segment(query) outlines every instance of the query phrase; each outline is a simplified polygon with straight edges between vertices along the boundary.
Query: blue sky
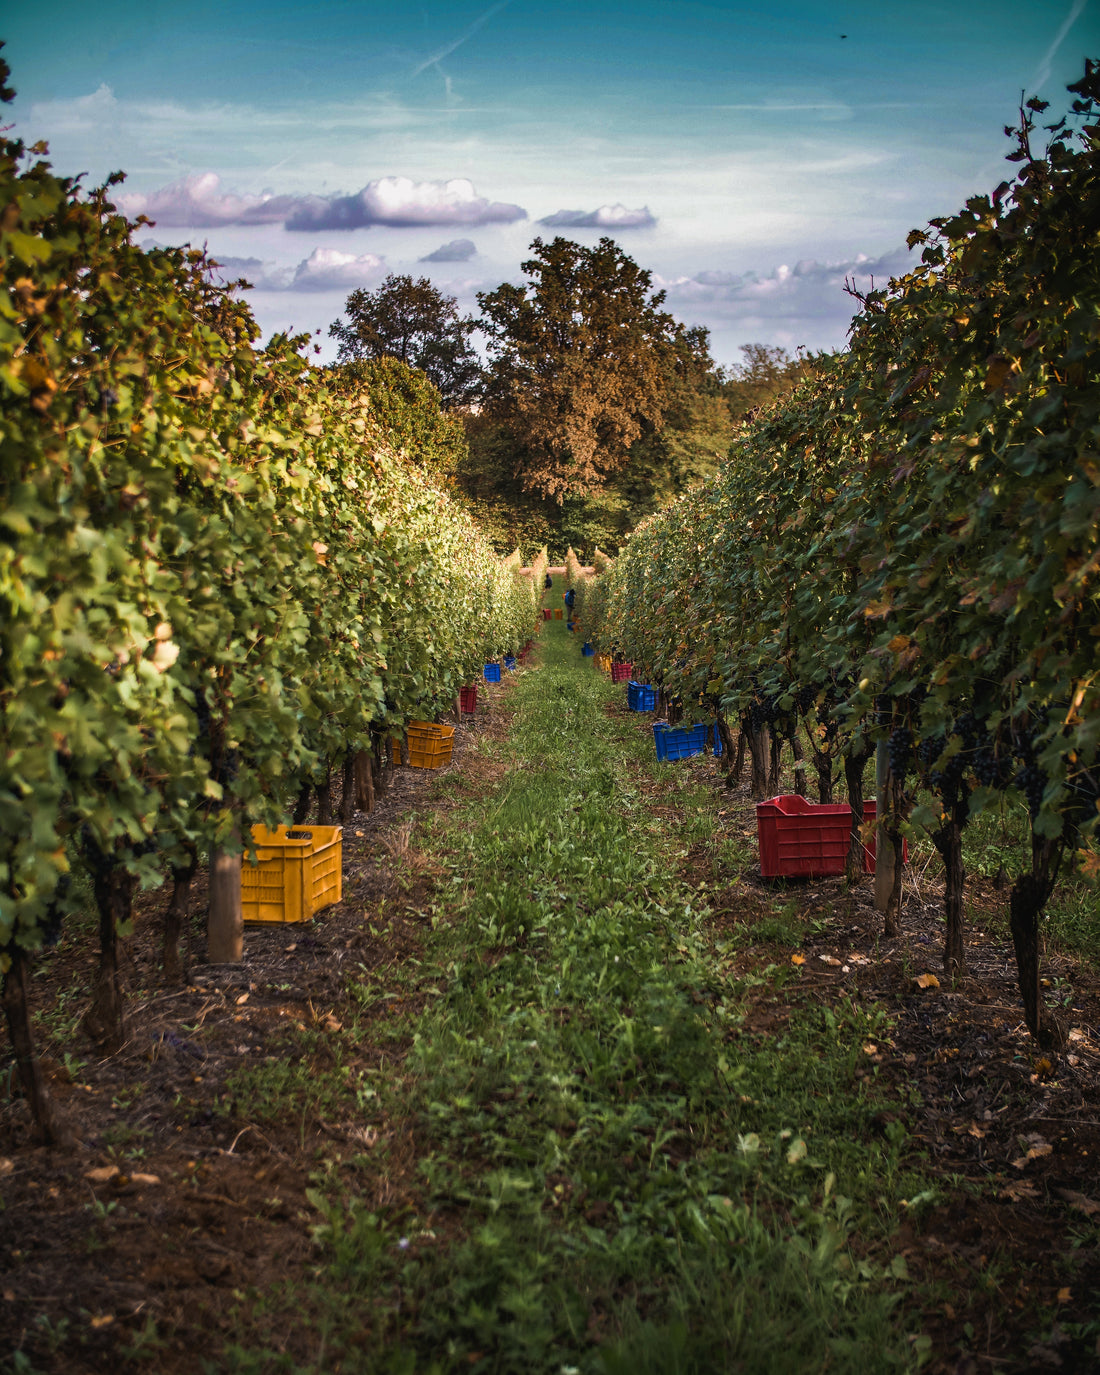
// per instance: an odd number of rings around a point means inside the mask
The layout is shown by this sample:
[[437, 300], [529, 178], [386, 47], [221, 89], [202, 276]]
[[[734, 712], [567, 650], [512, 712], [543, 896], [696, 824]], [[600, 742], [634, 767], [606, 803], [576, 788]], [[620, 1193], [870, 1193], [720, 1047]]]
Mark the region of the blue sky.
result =
[[842, 290], [846, 275], [864, 285], [905, 269], [905, 234], [1007, 176], [1003, 124], [1013, 121], [1022, 91], [1040, 94], [1060, 110], [1086, 56], [1100, 56], [1100, 0], [976, 0], [966, 4], [775, 0], [772, 4], [501, 1], [496, 4], [339, 0], [287, 3], [39, 0], [0, 21], [16, 88], [16, 131], [28, 141], [48, 139], [55, 167], [96, 181], [117, 168], [128, 173], [119, 203], [158, 222], [137, 237], [202, 244], [256, 284], [250, 300], [264, 331], [291, 328], [327, 330], [350, 290], [398, 271], [428, 276], [474, 313], [476, 292], [516, 279], [533, 237], [563, 234], [587, 243], [609, 233], [668, 291], [668, 307], [687, 323], [707, 325], [717, 360], [732, 363], [749, 341], [815, 348], [843, 346], [852, 303]]

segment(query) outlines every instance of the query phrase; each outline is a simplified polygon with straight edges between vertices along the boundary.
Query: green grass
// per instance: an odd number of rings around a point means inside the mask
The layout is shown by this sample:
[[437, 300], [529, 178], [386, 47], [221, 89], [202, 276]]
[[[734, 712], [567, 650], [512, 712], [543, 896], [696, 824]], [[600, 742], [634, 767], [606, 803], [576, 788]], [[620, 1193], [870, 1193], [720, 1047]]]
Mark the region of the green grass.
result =
[[[748, 987], [713, 944], [698, 896], [674, 876], [685, 834], [654, 830], [635, 771], [655, 767], [647, 741], [600, 710], [613, 689], [584, 662], [564, 630], [545, 636], [544, 667], [516, 682], [513, 769], [493, 795], [467, 807], [451, 836], [452, 896], [429, 957], [450, 970], [446, 987], [417, 1024], [404, 1080], [382, 1096], [386, 1117], [411, 1119], [418, 1144], [421, 1204], [386, 1215], [368, 1210], [338, 1171], [317, 1181], [320, 1259], [316, 1282], [293, 1296], [325, 1343], [310, 1370], [554, 1372], [791, 1372], [858, 1366], [866, 1372], [909, 1370], [919, 1361], [894, 1308], [904, 1278], [888, 1244], [905, 1196], [922, 1186], [903, 1170], [903, 1132], [876, 1135], [871, 1121], [884, 1104], [855, 1074], [865, 1039], [888, 1034], [882, 1014], [853, 1003], [795, 1013], [779, 1035], [758, 1037], [746, 1025]], [[297, 1369], [270, 1355], [241, 1350], [232, 1369]], [[755, 976], [755, 991], [791, 977], [788, 965]], [[788, 945], [796, 934], [780, 913], [773, 938]], [[265, 1103], [304, 1089], [266, 1084]]]

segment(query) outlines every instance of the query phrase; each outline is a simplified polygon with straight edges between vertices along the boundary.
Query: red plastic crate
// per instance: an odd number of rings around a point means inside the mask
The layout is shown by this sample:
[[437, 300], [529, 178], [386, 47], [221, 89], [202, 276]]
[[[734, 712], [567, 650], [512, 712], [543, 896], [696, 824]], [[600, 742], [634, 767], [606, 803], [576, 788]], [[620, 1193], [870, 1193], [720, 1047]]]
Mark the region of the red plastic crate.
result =
[[552, 615], [551, 609], [547, 608], [543, 608], [543, 616], [544, 620], [550, 620]]
[[459, 693], [460, 707], [460, 712], [468, 714], [475, 713], [477, 706], [477, 684], [462, 686]]
[[613, 683], [627, 682], [631, 679], [633, 672], [633, 663], [613, 663], [611, 667], [611, 679]]
[[[851, 833], [851, 810], [848, 804], [816, 804], [798, 795], [784, 795], [756, 804], [761, 877], [820, 877], [844, 874]], [[863, 869], [867, 874], [874, 871], [876, 852], [874, 836], [863, 845]], [[864, 802], [864, 820], [874, 820], [877, 814], [876, 801]], [[907, 844], [903, 843], [903, 863], [907, 858]]]

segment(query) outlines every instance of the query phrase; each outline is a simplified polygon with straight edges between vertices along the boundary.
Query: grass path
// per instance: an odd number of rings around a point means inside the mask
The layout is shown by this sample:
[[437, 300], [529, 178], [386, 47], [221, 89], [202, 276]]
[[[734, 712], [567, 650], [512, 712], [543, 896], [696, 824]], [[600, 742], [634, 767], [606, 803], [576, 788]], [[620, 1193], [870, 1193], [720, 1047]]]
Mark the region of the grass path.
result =
[[[580, 657], [575, 639], [553, 622], [546, 629], [540, 667], [517, 677], [511, 735], [481, 747], [498, 752], [504, 769], [488, 794], [446, 811], [428, 844], [447, 870], [436, 890], [432, 947], [411, 980], [428, 996], [400, 1075], [376, 1082], [377, 1103], [388, 1120], [405, 1122], [416, 1158], [415, 1188], [392, 1208], [367, 1207], [349, 1170], [321, 1173], [312, 1197], [321, 1214], [321, 1260], [312, 1283], [292, 1296], [323, 1337], [315, 1364], [282, 1368], [334, 1371], [653, 1372], [892, 1370], [916, 1368], [922, 1345], [905, 1335], [895, 1309], [905, 1270], [889, 1249], [902, 1195], [921, 1186], [898, 1172], [902, 1141], [874, 1129], [883, 1104], [855, 1072], [866, 1040], [886, 1033], [881, 1015], [850, 1001], [834, 1010], [806, 1006], [774, 1034], [755, 1033], [747, 1017], [753, 998], [791, 976], [789, 965], [749, 975], [711, 931], [697, 892], [675, 877], [680, 836], [649, 809], [645, 781], [657, 767], [643, 737], [605, 709], [615, 690]], [[238, 1370], [276, 1368], [254, 1347], [237, 1353]]]

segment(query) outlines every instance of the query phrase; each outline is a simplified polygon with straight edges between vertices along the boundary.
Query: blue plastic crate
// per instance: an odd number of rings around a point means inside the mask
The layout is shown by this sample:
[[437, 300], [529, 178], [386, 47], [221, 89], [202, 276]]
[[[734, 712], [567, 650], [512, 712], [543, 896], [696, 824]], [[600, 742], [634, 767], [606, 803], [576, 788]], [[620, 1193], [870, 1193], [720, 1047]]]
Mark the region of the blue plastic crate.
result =
[[593, 657], [595, 653], [594, 646], [587, 642], [582, 645], [582, 655], [586, 657]]
[[505, 655], [503, 661], [505, 669], [510, 672], [514, 671], [516, 668], [516, 660], [515, 656], [509, 655]]
[[690, 728], [673, 728], [662, 722], [655, 722], [653, 728], [657, 760], [671, 761], [703, 754], [711, 747], [715, 756], [720, 756], [722, 751], [721, 739], [715, 727], [705, 722]]
[[497, 683], [501, 682], [501, 666], [497, 663], [486, 663], [484, 666], [484, 678], [486, 682]]
[[657, 692], [651, 685], [639, 683], [635, 681], [629, 681], [627, 685], [628, 710], [646, 712], [656, 710]]

